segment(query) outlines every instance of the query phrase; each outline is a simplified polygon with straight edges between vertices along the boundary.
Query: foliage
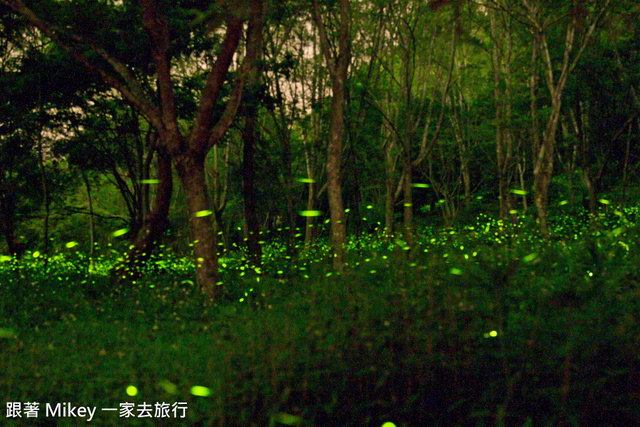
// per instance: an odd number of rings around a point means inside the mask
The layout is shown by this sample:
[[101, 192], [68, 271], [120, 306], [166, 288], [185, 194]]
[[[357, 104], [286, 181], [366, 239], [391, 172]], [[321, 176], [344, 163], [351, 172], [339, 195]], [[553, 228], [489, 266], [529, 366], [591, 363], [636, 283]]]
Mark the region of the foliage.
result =
[[[98, 251], [103, 254], [92, 260], [69, 244], [45, 266], [35, 252], [20, 262], [5, 259], [0, 266], [1, 363], [6, 369], [0, 381], [0, 392], [10, 401], [73, 402], [110, 408], [122, 402], [187, 402], [186, 418], [174, 420], [176, 425], [212, 424], [237, 425], [266, 425], [280, 419], [302, 420], [305, 425], [417, 425], [486, 424], [496, 420], [508, 425], [576, 423], [593, 425], [612, 419], [633, 421], [639, 416], [634, 377], [640, 368], [639, 314], [640, 279], [636, 209], [629, 209], [613, 223], [604, 218], [600, 230], [590, 231], [572, 217], [557, 217], [554, 223], [561, 240], [545, 245], [533, 224], [502, 224], [485, 216], [459, 230], [425, 229], [419, 247], [410, 252], [404, 243], [366, 234], [351, 240], [348, 259], [351, 272], [339, 278], [332, 273], [326, 244], [290, 257], [284, 245], [266, 245], [262, 269], [248, 267], [240, 256], [221, 258], [224, 280], [235, 283], [225, 300], [212, 307], [201, 306], [194, 297], [191, 262], [164, 250], [149, 263], [150, 274], [126, 287], [115, 287], [107, 276], [111, 264], [117, 262], [117, 251]], [[92, 422], [117, 426], [124, 421], [105, 411]], [[137, 419], [138, 425], [152, 425], [154, 420]], [[136, 396], [126, 395], [131, 384], [137, 388]]]

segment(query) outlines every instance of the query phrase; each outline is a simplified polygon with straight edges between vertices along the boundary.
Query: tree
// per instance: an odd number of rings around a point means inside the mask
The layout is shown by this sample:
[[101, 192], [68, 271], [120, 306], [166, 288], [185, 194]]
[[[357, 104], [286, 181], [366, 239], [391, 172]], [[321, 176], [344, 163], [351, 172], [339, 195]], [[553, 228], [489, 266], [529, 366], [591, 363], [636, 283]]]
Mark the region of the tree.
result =
[[[219, 6], [213, 3], [203, 10], [195, 10], [197, 18], [194, 22], [208, 22], [208, 29], [200, 37], [214, 31], [217, 22], [226, 20], [225, 34], [215, 62], [212, 66], [203, 89], [198, 110], [187, 133], [178, 121], [171, 58], [178, 53], [173, 50], [186, 39], [184, 31], [190, 22], [175, 22], [176, 17], [187, 16], [179, 3], [169, 3], [158, 0], [140, 0], [138, 11], [155, 72], [158, 91], [157, 98], [150, 97], [148, 90], [136, 75], [135, 68], [119, 59], [108, 42], [109, 31], [122, 33], [123, 29], [107, 22], [94, 23], [92, 27], [86, 25], [89, 18], [83, 8], [93, 7], [101, 18], [110, 17], [119, 12], [128, 12], [135, 7], [128, 2], [121, 6], [122, 10], [111, 9], [106, 11], [91, 2], [67, 5], [49, 4], [59, 14], [81, 12], [84, 20], [72, 27], [74, 32], [54, 23], [54, 15], [43, 17], [20, 0], [3, 0], [4, 3], [64, 49], [73, 57], [99, 76], [139, 110], [157, 131], [160, 143], [175, 167], [185, 193], [196, 265], [196, 277], [203, 295], [210, 300], [221, 294], [222, 288], [219, 275], [216, 251], [216, 236], [212, 228], [210, 207], [206, 186], [204, 167], [206, 157], [210, 149], [220, 141], [236, 116], [244, 86], [258, 56], [263, 23], [263, 0], [251, 0]], [[236, 73], [231, 92], [220, 113], [221, 92], [244, 31], [244, 21], [249, 22], [246, 38], [245, 58]], [[150, 217], [141, 233], [152, 233], [154, 217]]]
[[334, 250], [333, 266], [335, 270], [341, 272], [345, 271], [346, 237], [345, 215], [342, 197], [341, 174], [342, 149], [344, 134], [347, 71], [351, 58], [349, 29], [350, 25], [350, 13], [349, 0], [339, 0], [339, 11], [338, 38], [334, 43], [334, 49], [332, 50], [326, 26], [317, 0], [312, 0], [312, 11], [314, 21], [319, 33], [321, 49], [331, 78], [333, 97], [331, 107], [331, 119], [327, 152], [327, 175], [328, 183], [327, 190], [330, 208], [331, 224], [331, 237]]
[[[595, 9], [584, 2], [574, 2], [569, 5], [563, 4], [562, 12], [565, 23], [564, 50], [560, 59], [553, 56], [549, 45], [548, 34], [557, 23], [555, 19], [558, 10], [556, 5], [552, 8], [545, 8], [540, 0], [522, 0], [525, 10], [527, 20], [533, 35], [533, 41], [532, 70], [536, 70], [538, 55], [541, 56], [545, 79], [551, 102], [551, 108], [539, 145], [534, 135], [534, 171], [534, 183], [533, 187], [534, 199], [542, 234], [547, 239], [549, 238], [548, 221], [548, 192], [552, 177], [554, 153], [556, 142], [556, 133], [561, 115], [562, 97], [569, 76], [578, 63], [611, 1], [607, 0]], [[537, 111], [535, 91], [538, 78], [532, 78], [532, 112]], [[575, 44], [577, 49], [574, 54]]]

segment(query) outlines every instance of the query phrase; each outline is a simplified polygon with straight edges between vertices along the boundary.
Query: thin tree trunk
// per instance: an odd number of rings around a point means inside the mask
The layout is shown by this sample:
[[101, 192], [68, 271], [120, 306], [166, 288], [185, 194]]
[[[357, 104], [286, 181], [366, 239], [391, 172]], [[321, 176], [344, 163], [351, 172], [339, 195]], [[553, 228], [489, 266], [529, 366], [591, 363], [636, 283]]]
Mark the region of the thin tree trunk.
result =
[[[15, 194], [15, 189], [5, 181], [0, 189], [0, 225], [8, 246], [8, 253], [17, 259], [21, 258], [26, 249], [25, 243], [19, 241], [15, 236], [15, 213], [16, 209]], [[0, 170], [1, 176], [1, 180], [4, 176], [4, 171]]]
[[321, 18], [321, 14], [316, 0], [313, 0], [313, 16], [320, 34], [322, 50], [331, 75], [333, 96], [331, 108], [331, 116], [328, 147], [327, 148], [327, 190], [330, 208], [331, 224], [331, 234], [334, 251], [333, 264], [335, 270], [339, 272], [345, 272], [346, 244], [346, 228], [341, 185], [341, 166], [344, 131], [345, 92], [348, 66], [350, 61], [350, 51], [349, 22], [350, 18], [349, 5], [349, 0], [339, 0], [340, 16], [338, 44], [338, 51], [336, 57], [331, 54], [327, 33]]
[[243, 179], [244, 211], [245, 223], [248, 231], [247, 242], [248, 257], [251, 263], [256, 266], [261, 266], [261, 247], [259, 243], [260, 237], [260, 228], [257, 213], [255, 181], [255, 172], [254, 147], [258, 140], [258, 135], [256, 126], [257, 118], [257, 106], [249, 104], [245, 109], [245, 120], [242, 137], [243, 139]]
[[171, 160], [164, 145], [159, 145], [156, 150], [157, 160], [157, 188], [152, 210], [146, 217], [129, 250], [125, 255], [123, 261], [116, 266], [115, 272], [118, 279], [135, 278], [139, 277], [141, 273], [140, 269], [143, 263], [148, 260], [161, 238], [166, 228], [173, 190], [173, 178]]
[[414, 248], [414, 237], [413, 214], [412, 191], [412, 168], [410, 143], [407, 139], [404, 143], [403, 156], [403, 200], [404, 238], [407, 244], [410, 248]]
[[95, 228], [94, 219], [93, 202], [90, 182], [86, 173], [83, 169], [79, 169], [83, 180], [84, 181], [88, 199], [89, 217], [89, 225], [90, 247], [90, 258], [93, 258], [95, 247]]
[[385, 226], [384, 230], [385, 238], [389, 239], [393, 236], [394, 230], [394, 215], [395, 193], [394, 189], [395, 185], [395, 166], [393, 150], [395, 144], [393, 139], [394, 137], [390, 132], [387, 136], [388, 140], [386, 142], [384, 147], [385, 165], [385, 186], [386, 190], [385, 195]]
[[[553, 158], [556, 134], [560, 116], [562, 95], [569, 76], [577, 64], [600, 20], [607, 10], [612, 1], [608, 0], [592, 15], [587, 27], [582, 23], [578, 24], [578, 13], [572, 13], [569, 17], [565, 33], [564, 51], [559, 73], [553, 71], [558, 68], [552, 61], [545, 33], [545, 27], [541, 21], [540, 7], [539, 1], [523, 0], [533, 32], [534, 40], [534, 60], [538, 50], [542, 55], [545, 77], [551, 100], [551, 111], [543, 134], [542, 143], [533, 156], [534, 164], [534, 201], [538, 214], [541, 232], [545, 240], [549, 240], [548, 219], [548, 193], [553, 171]], [[581, 38], [578, 49], [575, 55], [571, 57], [578, 27], [587, 28], [580, 32]], [[531, 64], [535, 74], [535, 63]]]

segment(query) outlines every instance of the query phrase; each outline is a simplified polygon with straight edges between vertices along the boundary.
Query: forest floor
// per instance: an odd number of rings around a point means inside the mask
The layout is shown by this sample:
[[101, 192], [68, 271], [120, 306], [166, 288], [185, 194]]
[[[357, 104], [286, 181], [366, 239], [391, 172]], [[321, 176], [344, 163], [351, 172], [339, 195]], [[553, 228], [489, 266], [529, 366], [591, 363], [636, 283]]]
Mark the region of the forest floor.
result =
[[348, 273], [339, 277], [330, 270], [325, 246], [291, 256], [278, 245], [267, 247], [261, 269], [249, 268], [239, 255], [226, 257], [221, 264], [227, 292], [223, 301], [207, 308], [192, 286], [193, 269], [188, 260], [167, 253], [157, 255], [143, 278], [124, 287], [114, 287], [108, 272], [114, 261], [67, 250], [46, 261], [32, 253], [20, 262], [8, 260], [0, 264], [0, 395], [6, 407], [0, 425], [72, 426], [86, 421], [99, 426], [398, 426], [511, 425], [635, 425], [640, 415], [640, 228], [624, 216], [589, 227], [572, 225], [569, 218], [556, 221], [552, 242], [544, 242], [525, 224], [506, 227], [486, 217], [460, 230], [425, 230], [415, 248], [407, 248], [404, 242], [373, 235], [355, 236], [350, 244]]

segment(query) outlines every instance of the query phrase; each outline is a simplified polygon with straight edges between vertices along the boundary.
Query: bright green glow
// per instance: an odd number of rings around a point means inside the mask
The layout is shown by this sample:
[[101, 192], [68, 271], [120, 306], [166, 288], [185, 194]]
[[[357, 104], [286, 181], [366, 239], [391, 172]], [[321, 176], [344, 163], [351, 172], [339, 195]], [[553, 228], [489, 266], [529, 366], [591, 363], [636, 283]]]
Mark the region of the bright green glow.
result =
[[300, 216], [307, 217], [317, 217], [322, 215], [322, 211], [316, 210], [307, 210], [305, 211], [300, 211], [299, 214]]
[[65, 244], [66, 248], [72, 248], [78, 245], [78, 243], [74, 241], [71, 241]]
[[611, 230], [613, 231], [611, 232], [614, 237], [616, 237], [618, 236], [626, 230], [626, 227], [624, 226]]
[[211, 395], [211, 389], [201, 386], [193, 386], [190, 391], [192, 395], [197, 396], [203, 397], [207, 397]]
[[12, 257], [4, 255], [0, 256], [0, 262], [4, 262], [11, 261], [12, 259]]
[[489, 332], [489, 336], [492, 337], [496, 337], [498, 335], [497, 331], [493, 330]]
[[598, 201], [602, 204], [603, 204], [607, 205], [610, 204], [610, 201], [606, 199], [601, 199]]
[[563, 206], [569, 203], [567, 200], [563, 200], [558, 203], [560, 204], [558, 205]]
[[396, 425], [394, 423], [390, 422], [386, 422], [382, 424], [382, 427], [396, 427]]
[[271, 419], [269, 425], [275, 425], [275, 423], [283, 424], [289, 426], [298, 426], [303, 425], [304, 419], [298, 416], [293, 415], [281, 412], [271, 415]]
[[371, 205], [367, 205], [367, 207], [365, 208], [369, 209], [373, 209], [373, 206]]
[[370, 270], [370, 274], [374, 274], [378, 271], [375, 270]]
[[173, 394], [177, 394], [177, 386], [174, 384], [166, 380], [162, 380], [159, 384], [160, 387], [164, 389], [166, 393]]
[[413, 183], [412, 186], [416, 188], [429, 188], [429, 184], [423, 183]]
[[35, 251], [34, 253], [33, 251], [32, 257], [34, 258], [38, 258], [40, 256], [40, 252], [39, 251]]
[[17, 336], [13, 330], [9, 328], [0, 328], [0, 338], [17, 338]]
[[513, 209], [509, 211], [509, 214], [514, 215], [518, 213], [518, 211], [514, 209]]
[[138, 393], [138, 388], [132, 385], [129, 385], [126, 389], [126, 391], [127, 395], [132, 396], [136, 396]]
[[318, 182], [314, 179], [306, 178], [298, 178], [297, 181], [303, 183], [313, 183]]
[[528, 193], [527, 191], [515, 189], [511, 189], [510, 192], [517, 195], [527, 195]]
[[129, 230], [128, 228], [122, 228], [124, 229], [120, 229], [113, 232], [112, 235], [114, 237], [118, 237], [126, 234], [130, 231]]
[[195, 217], [204, 217], [209, 216], [213, 214], [213, 212], [209, 210], [203, 210], [195, 213]]
[[462, 270], [461, 270], [457, 268], [451, 268], [450, 271], [451, 274], [458, 275], [462, 275]]
[[534, 260], [538, 257], [538, 254], [536, 253], [531, 253], [523, 258], [523, 261], [528, 263]]
[[145, 184], [159, 184], [160, 182], [160, 180], [156, 179], [144, 179], [140, 181], [140, 183]]

